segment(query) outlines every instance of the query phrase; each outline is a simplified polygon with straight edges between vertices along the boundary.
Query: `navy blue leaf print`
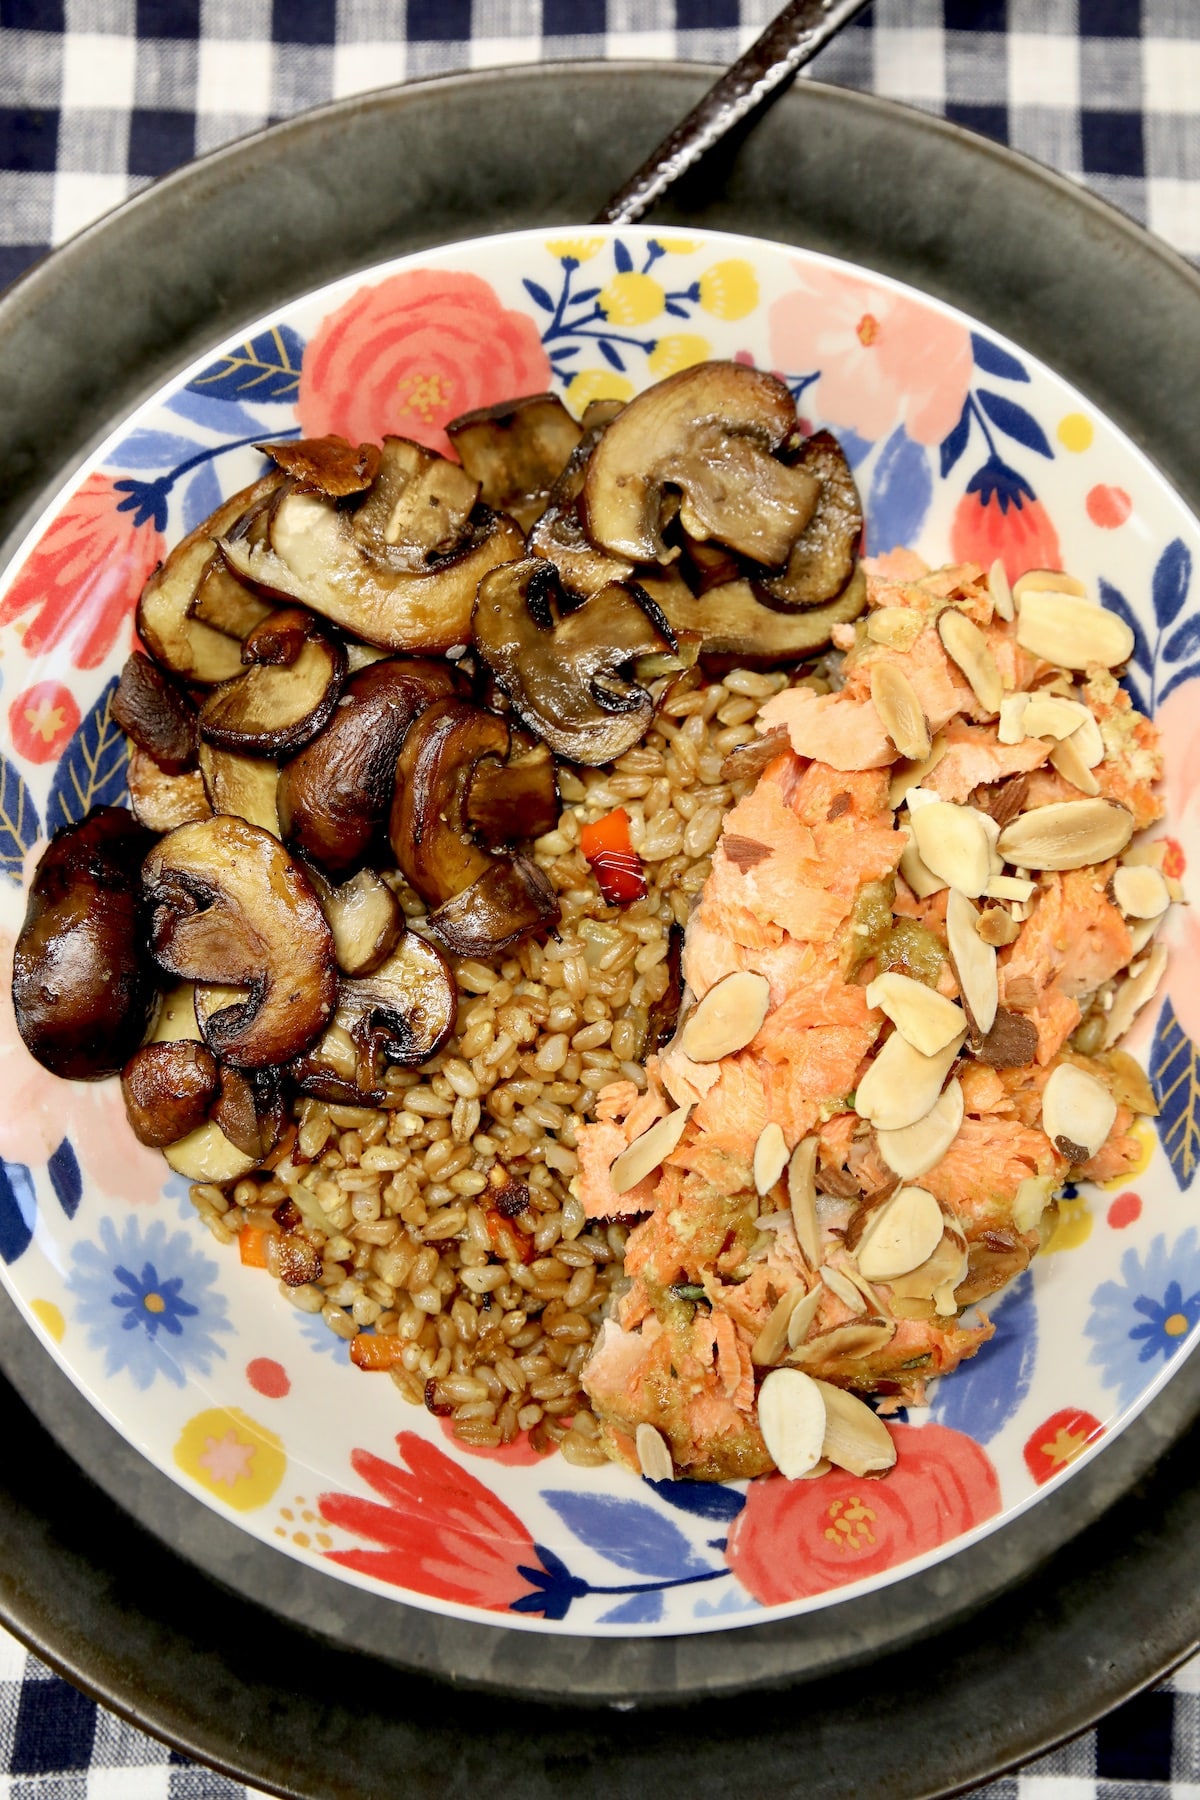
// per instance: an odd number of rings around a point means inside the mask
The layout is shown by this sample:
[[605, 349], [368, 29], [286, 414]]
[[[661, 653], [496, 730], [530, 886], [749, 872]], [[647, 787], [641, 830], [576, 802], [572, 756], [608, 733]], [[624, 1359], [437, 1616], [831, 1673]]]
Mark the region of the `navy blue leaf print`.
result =
[[969, 397], [964, 405], [958, 421], [940, 445], [940, 472], [943, 479], [947, 477], [963, 453], [969, 438], [971, 415], [971, 404]]
[[1174, 622], [1188, 595], [1192, 571], [1191, 553], [1181, 539], [1176, 538], [1164, 550], [1156, 566], [1152, 582], [1152, 593], [1156, 622], [1161, 630]]
[[208, 516], [220, 506], [223, 497], [213, 462], [207, 461], [199, 466], [183, 494], [182, 507], [184, 532], [189, 533]]
[[867, 499], [867, 543], [871, 554], [877, 555], [915, 542], [929, 509], [933, 490], [932, 474], [924, 448], [915, 443], [900, 426], [883, 446], [875, 466]]
[[535, 1591], [520, 1597], [511, 1603], [510, 1611], [541, 1614], [546, 1619], [559, 1620], [565, 1617], [572, 1600], [589, 1592], [588, 1583], [570, 1573], [565, 1564], [549, 1548], [534, 1544], [534, 1550], [541, 1566], [518, 1565], [518, 1573], [531, 1583]]
[[1035, 496], [1030, 484], [1016, 471], [992, 453], [968, 481], [966, 492], [979, 494], [982, 503], [987, 506], [993, 498], [998, 500], [1002, 516], [1008, 513], [1010, 506], [1019, 512], [1025, 499], [1033, 500]]
[[0, 755], [0, 867], [11, 880], [21, 882], [25, 854], [40, 834], [40, 822], [36, 807], [25, 782], [17, 767]]
[[181, 417], [206, 429], [221, 433], [223, 437], [252, 437], [257, 433], [267, 437], [271, 430], [248, 409], [235, 402], [218, 398], [186, 388], [172, 396], [166, 403], [169, 410]]
[[64, 1138], [48, 1160], [48, 1171], [52, 1187], [68, 1219], [74, 1218], [82, 1196], [82, 1177], [76, 1156], [69, 1139]]
[[1128, 625], [1134, 636], [1133, 662], [1149, 676], [1153, 671], [1153, 660], [1146, 637], [1141, 625], [1129, 604], [1117, 589], [1102, 577], [1099, 582], [1100, 598], [1103, 605], [1118, 616]]
[[615, 369], [624, 373], [624, 363], [614, 346], [605, 339], [600, 339], [599, 344], [600, 350], [605, 359]]
[[47, 829], [51, 832], [82, 819], [96, 805], [121, 803], [126, 794], [128, 740], [110, 716], [110, 704], [118, 682], [115, 676], [107, 684], [90, 712], [85, 716], [68, 745], [56, 769], [47, 806]]
[[732, 1522], [745, 1505], [745, 1496], [729, 1485], [694, 1482], [665, 1481], [647, 1483], [659, 1497], [669, 1504], [694, 1516], [724, 1523]]
[[977, 398], [984, 411], [999, 429], [1025, 447], [1051, 459], [1054, 453], [1040, 425], [1026, 409], [1010, 399], [989, 390], [979, 390]]
[[174, 466], [195, 454], [198, 445], [195, 440], [158, 430], [142, 429], [135, 432], [118, 446], [107, 459], [107, 466], [124, 469], [162, 469]]
[[1158, 1020], [1151, 1052], [1149, 1074], [1161, 1109], [1155, 1125], [1181, 1190], [1190, 1187], [1200, 1155], [1200, 1056], [1195, 1045], [1183, 1030], [1168, 996]]
[[1150, 707], [1148, 702], [1142, 695], [1138, 684], [1128, 667], [1119, 680], [1118, 684], [1127, 694], [1133, 708], [1146, 716], [1150, 716]]
[[665, 301], [665, 311], [669, 314], [676, 317], [686, 319], [690, 316], [686, 308], [671, 300]]
[[652, 1623], [661, 1619], [663, 1611], [663, 1591], [658, 1589], [635, 1593], [599, 1617], [601, 1623]]
[[990, 375], [1017, 381], [1028, 382], [1030, 378], [1023, 364], [1014, 356], [978, 333], [971, 333], [971, 341], [975, 365]]
[[698, 1559], [685, 1535], [676, 1525], [645, 1504], [608, 1495], [550, 1491], [542, 1496], [578, 1539], [624, 1569], [655, 1577], [677, 1579], [704, 1571], [706, 1565]]
[[555, 305], [548, 291], [538, 283], [528, 278], [523, 278], [523, 285], [537, 306], [543, 310], [553, 314], [555, 310]]
[[1163, 648], [1163, 654], [1168, 661], [1177, 662], [1200, 648], [1200, 614], [1194, 614], [1185, 620], [1169, 638]]
[[558, 347], [549, 353], [551, 362], [564, 362], [574, 357], [578, 354], [580, 346], [576, 345]]
[[595, 299], [602, 290], [598, 287], [594, 287], [577, 290], [573, 297], [576, 304], [581, 304]]
[[32, 1230], [36, 1209], [36, 1199], [30, 1171], [23, 1165], [0, 1160], [0, 1256], [7, 1265], [15, 1262], [26, 1250], [32, 1238]]
[[1037, 1357], [1037, 1316], [1033, 1298], [1032, 1278], [1027, 1271], [1009, 1288], [992, 1314], [995, 1334], [964, 1367], [957, 1381], [938, 1383], [931, 1410], [936, 1422], [965, 1433], [981, 1444], [990, 1443], [1016, 1411], [1028, 1391]]
[[227, 399], [248, 399], [260, 402], [293, 401], [297, 396], [304, 346], [303, 341], [291, 327], [280, 325], [269, 329], [218, 358], [187, 385], [191, 390], [214, 398]]
[[1158, 689], [1156, 697], [1157, 707], [1160, 707], [1174, 690], [1185, 682], [1195, 679], [1200, 673], [1200, 662], [1196, 662], [1174, 672], [1163, 686]]
[[628, 249], [621, 240], [616, 240], [614, 244], [614, 260], [617, 270], [621, 273], [628, 273], [632, 271], [634, 266], [632, 257]]

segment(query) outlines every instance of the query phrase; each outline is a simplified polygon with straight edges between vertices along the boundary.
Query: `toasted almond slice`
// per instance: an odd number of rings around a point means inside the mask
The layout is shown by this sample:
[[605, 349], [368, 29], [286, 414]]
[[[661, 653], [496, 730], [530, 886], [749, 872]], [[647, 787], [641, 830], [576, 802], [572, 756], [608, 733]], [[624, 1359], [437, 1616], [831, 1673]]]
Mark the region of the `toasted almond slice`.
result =
[[899, 1130], [876, 1132], [876, 1145], [882, 1160], [903, 1181], [914, 1181], [942, 1160], [956, 1138], [964, 1118], [964, 1098], [961, 1083], [956, 1079], [949, 1082], [928, 1113], [913, 1124]]
[[998, 849], [1001, 826], [989, 813], [976, 809], [989, 845], [989, 881], [1003, 872], [1004, 860]]
[[1083, 582], [1061, 570], [1034, 569], [1024, 572], [1012, 585], [1013, 598], [1018, 610], [1027, 593], [1042, 591], [1058, 592], [1084, 597], [1087, 592]]
[[1100, 1060], [1108, 1075], [1110, 1090], [1118, 1104], [1129, 1105], [1135, 1112], [1151, 1117], [1157, 1117], [1161, 1111], [1158, 1099], [1145, 1072], [1140, 1065], [1128, 1052], [1116, 1048], [1101, 1055]]
[[725, 977], [710, 988], [688, 1017], [681, 1032], [680, 1045], [685, 1055], [700, 1063], [714, 1062], [745, 1047], [761, 1028], [770, 1001], [770, 985], [764, 976], [750, 971], [739, 971]]
[[851, 1313], [860, 1316], [865, 1315], [867, 1311], [867, 1304], [863, 1295], [844, 1273], [828, 1266], [822, 1266], [819, 1271], [820, 1279], [827, 1289], [847, 1307]]
[[946, 920], [948, 947], [967, 1010], [978, 1033], [986, 1037], [995, 1020], [999, 999], [996, 950], [981, 938], [977, 929], [978, 915], [971, 901], [952, 889], [948, 899]]
[[1085, 795], [1095, 796], [1100, 793], [1099, 783], [1079, 752], [1071, 737], [1056, 743], [1047, 760], [1063, 778]]
[[796, 1478], [804, 1481], [818, 1479], [829, 1473], [833, 1466], [823, 1455], [815, 1465], [802, 1476]]
[[807, 1295], [796, 1303], [790, 1315], [787, 1332], [788, 1347], [792, 1350], [799, 1348], [804, 1341], [819, 1310], [823, 1294], [822, 1284], [817, 1282]]
[[671, 1452], [663, 1435], [651, 1423], [643, 1422], [637, 1428], [635, 1441], [639, 1464], [644, 1477], [652, 1482], [674, 1481], [675, 1473]]
[[809, 1473], [821, 1459], [826, 1430], [826, 1407], [821, 1387], [810, 1377], [795, 1368], [773, 1370], [764, 1380], [758, 1393], [758, 1421], [765, 1445], [781, 1475], [788, 1479], [797, 1479]]
[[1111, 1048], [1126, 1032], [1139, 1011], [1153, 998], [1167, 966], [1168, 956], [1167, 946], [1155, 942], [1140, 965], [1131, 965], [1129, 975], [1117, 990], [1108, 1018], [1104, 1040], [1104, 1048]]
[[894, 971], [888, 971], [876, 977], [865, 989], [866, 1005], [881, 1009], [909, 1044], [926, 1055], [934, 1055], [965, 1029], [966, 1022], [959, 1006], [924, 983]]
[[1065, 870], [1081, 868], [1119, 854], [1128, 843], [1133, 831], [1133, 818], [1128, 809], [1100, 797], [1054, 803], [1022, 813], [1000, 833], [999, 848], [1006, 861], [1021, 868], [1043, 870]]
[[1131, 947], [1131, 959], [1138, 957], [1152, 939], [1162, 921], [1162, 916], [1156, 919], [1132, 922], [1129, 927]]
[[883, 607], [870, 612], [866, 620], [866, 634], [869, 640], [902, 653], [910, 651], [924, 628], [926, 620], [924, 612], [914, 607]]
[[1097, 1153], [1107, 1138], [1116, 1119], [1117, 1105], [1106, 1085], [1073, 1064], [1063, 1063], [1054, 1069], [1042, 1093], [1042, 1128], [1060, 1152], [1072, 1163], [1086, 1162]]
[[1032, 898], [1036, 888], [1036, 883], [1030, 879], [1012, 876], [994, 875], [989, 880], [985, 891], [987, 898], [1025, 902]]
[[1118, 906], [1126, 916], [1141, 920], [1158, 918], [1171, 903], [1165, 879], [1160, 870], [1148, 865], [1138, 866], [1121, 865], [1114, 873], [1112, 880], [1113, 895]]
[[917, 898], [924, 899], [946, 888], [948, 884], [928, 869], [921, 857], [910, 832], [909, 840], [899, 860], [899, 870], [904, 880]]
[[934, 789], [926, 790], [918, 784], [907, 791], [906, 802], [910, 817], [922, 808], [942, 803], [940, 795]]
[[761, 1330], [751, 1350], [752, 1361], [758, 1366], [769, 1367], [777, 1363], [789, 1344], [789, 1329], [792, 1316], [797, 1306], [810, 1295], [805, 1283], [797, 1283], [788, 1289], [778, 1301]]
[[652, 1125], [632, 1142], [614, 1161], [610, 1170], [610, 1180], [615, 1194], [623, 1195], [654, 1171], [678, 1145], [691, 1109], [678, 1108]]
[[982, 895], [991, 872], [991, 845], [980, 814], [973, 808], [939, 800], [912, 812], [910, 794], [910, 821], [918, 853], [928, 869], [952, 887], [973, 897]]
[[1035, 591], [1027, 591], [1018, 601], [1017, 641], [1022, 648], [1046, 661], [1071, 670], [1083, 670], [1094, 664], [1113, 669], [1128, 660], [1134, 649], [1133, 631], [1123, 620], [1091, 599], [1061, 591]]
[[820, 1263], [820, 1235], [816, 1211], [815, 1171], [819, 1140], [815, 1135], [802, 1140], [792, 1154], [788, 1168], [788, 1190], [790, 1207], [800, 1249], [811, 1267], [815, 1268]]
[[958, 1311], [953, 1291], [966, 1276], [968, 1264], [966, 1239], [956, 1225], [946, 1221], [942, 1236], [928, 1259], [908, 1274], [891, 1281], [891, 1305], [894, 1313], [899, 1302], [907, 1300], [924, 1300], [933, 1302], [935, 1313], [946, 1317]]
[[1143, 837], [1131, 843], [1122, 855], [1120, 860], [1123, 865], [1132, 867], [1149, 866], [1162, 870], [1168, 841], [1161, 838], [1151, 840]]
[[1088, 709], [1079, 702], [1043, 690], [1028, 695], [1029, 703], [1024, 711], [1023, 724], [1025, 737], [1064, 739], [1080, 728], [1091, 715]]
[[907, 1274], [928, 1260], [939, 1243], [945, 1226], [940, 1206], [933, 1194], [918, 1186], [905, 1186], [900, 1188], [872, 1214], [856, 1247], [855, 1256], [859, 1268], [868, 1280], [887, 1281]]
[[759, 1134], [754, 1151], [753, 1168], [756, 1190], [760, 1196], [767, 1194], [779, 1179], [788, 1163], [788, 1150], [781, 1127], [776, 1122], [769, 1122]]
[[859, 1478], [891, 1468], [896, 1462], [896, 1445], [885, 1424], [858, 1395], [821, 1381], [817, 1381], [825, 1409], [825, 1429], [822, 1453], [830, 1462]]
[[1002, 559], [996, 558], [990, 568], [988, 575], [988, 588], [996, 615], [1006, 622], [1015, 619], [1015, 609], [1012, 591]]
[[999, 708], [998, 741], [1006, 745], [1017, 745], [1024, 741], [1026, 734], [1024, 727], [1024, 716], [1033, 697], [1025, 692], [1017, 692], [1004, 697]]
[[949, 607], [938, 618], [938, 629], [942, 643], [947, 653], [963, 674], [983, 709], [993, 714], [999, 711], [1004, 695], [1001, 675], [985, 636], [976, 624], [957, 608]]
[[1002, 906], [985, 907], [978, 917], [976, 928], [985, 943], [997, 948], [1005, 946], [1015, 941], [1020, 934], [1020, 925], [1014, 915], [1016, 909], [1007, 912]]
[[924, 778], [934, 770], [945, 756], [949, 747], [944, 735], [939, 733], [933, 738], [929, 753], [923, 760], [916, 762], [904, 762], [893, 766], [889, 790], [889, 806], [896, 811], [905, 803], [911, 789], [919, 787]]
[[855, 1096], [855, 1111], [879, 1130], [898, 1130], [915, 1123], [928, 1113], [936, 1101], [965, 1036], [961, 1034], [935, 1055], [927, 1056], [914, 1049], [897, 1030], [886, 1042], [860, 1081]]
[[1074, 744], [1087, 768], [1095, 768], [1104, 759], [1105, 747], [1099, 724], [1088, 710], [1086, 716], [1069, 740]]
[[1055, 1176], [1030, 1176], [1020, 1182], [1013, 1203], [1012, 1216], [1014, 1225], [1020, 1233], [1036, 1230], [1056, 1185]]
[[852, 1320], [810, 1336], [791, 1353], [787, 1360], [790, 1366], [828, 1369], [846, 1362], [861, 1360], [886, 1347], [896, 1334], [893, 1320], [881, 1318]]
[[927, 723], [920, 702], [911, 682], [897, 664], [886, 661], [873, 663], [870, 672], [870, 686], [871, 698], [884, 729], [901, 756], [908, 760], [917, 761], [927, 758], [931, 750], [931, 741]]

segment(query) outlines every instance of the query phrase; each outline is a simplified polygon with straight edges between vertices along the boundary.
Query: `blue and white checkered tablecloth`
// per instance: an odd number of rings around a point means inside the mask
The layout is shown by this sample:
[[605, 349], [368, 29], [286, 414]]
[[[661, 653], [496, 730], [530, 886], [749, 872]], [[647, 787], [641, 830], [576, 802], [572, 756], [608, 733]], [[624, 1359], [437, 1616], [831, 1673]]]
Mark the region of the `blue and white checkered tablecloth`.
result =
[[[148, 181], [245, 132], [332, 98], [449, 70], [574, 57], [731, 61], [776, 13], [780, 0], [0, 0], [0, 285]], [[818, 59], [812, 72], [828, 81], [879, 93], [946, 116], [1033, 155], [1116, 204], [1191, 258], [1200, 260], [1200, 0], [879, 0]], [[257, 1792], [192, 1764], [92, 1704], [0, 1631], [0, 1800], [243, 1800]], [[1132, 1701], [1083, 1738], [971, 1797], [989, 1800], [1200, 1800], [1200, 1658], [1162, 1688]]]

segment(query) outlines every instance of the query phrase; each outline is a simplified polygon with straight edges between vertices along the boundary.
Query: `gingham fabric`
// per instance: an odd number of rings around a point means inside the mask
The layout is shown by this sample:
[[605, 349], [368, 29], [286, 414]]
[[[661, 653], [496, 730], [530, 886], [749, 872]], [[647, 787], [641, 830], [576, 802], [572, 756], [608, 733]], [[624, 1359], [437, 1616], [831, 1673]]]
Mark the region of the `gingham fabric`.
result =
[[[0, 284], [151, 179], [236, 136], [331, 98], [447, 70], [579, 57], [730, 61], [779, 9], [777, 0], [163, 0], [0, 0]], [[906, 101], [1009, 143], [1091, 187], [1194, 259], [1200, 259], [1200, 0], [878, 0], [822, 55], [812, 71], [824, 79]], [[0, 1800], [253, 1800], [258, 1791], [193, 1765], [96, 1707], [0, 1631]], [[1167, 1685], [1128, 1704], [1077, 1742], [976, 1793], [980, 1800], [1200, 1800], [1200, 1658]]]

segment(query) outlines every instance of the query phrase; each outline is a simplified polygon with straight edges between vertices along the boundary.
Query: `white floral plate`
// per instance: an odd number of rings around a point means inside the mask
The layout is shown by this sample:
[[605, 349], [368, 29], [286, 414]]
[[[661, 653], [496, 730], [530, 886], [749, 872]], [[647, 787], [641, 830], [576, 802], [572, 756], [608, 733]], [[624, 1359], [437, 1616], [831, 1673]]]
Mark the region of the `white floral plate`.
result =
[[1068, 567], [1135, 628], [1129, 688], [1161, 726], [1167, 759], [1167, 869], [1180, 876], [1199, 851], [1200, 736], [1191, 683], [1200, 670], [1200, 596], [1193, 583], [1200, 528], [1142, 454], [1059, 377], [959, 314], [898, 284], [816, 255], [736, 237], [591, 228], [571, 238], [530, 231], [422, 254], [331, 285], [261, 321], [178, 376], [117, 429], [40, 521], [0, 585], [0, 922], [6, 969], [0, 1008], [0, 1265], [5, 1285], [48, 1350], [125, 1438], [182, 1486], [262, 1540], [339, 1579], [455, 1616], [582, 1635], [686, 1634], [794, 1615], [875, 1588], [951, 1554], [1055, 1489], [1145, 1405], [1200, 1334], [1200, 1246], [1190, 1189], [1200, 1151], [1200, 992], [1190, 973], [1200, 937], [1183, 910], [1169, 928], [1174, 955], [1160, 999], [1141, 1017], [1131, 1046], [1147, 1063], [1161, 1106], [1132, 1184], [1070, 1194], [1047, 1252], [993, 1307], [996, 1336], [919, 1411], [891, 1421], [899, 1458], [887, 1480], [650, 1485], [617, 1468], [578, 1471], [527, 1446], [473, 1455], [385, 1383], [350, 1367], [345, 1344], [204, 1234], [180, 1181], [130, 1135], [116, 1083], [65, 1084], [34, 1065], [16, 1035], [6, 979], [29, 871], [50, 832], [125, 794], [125, 745], [108, 712], [141, 584], [169, 546], [259, 470], [256, 441], [337, 431], [356, 442], [398, 432], [445, 450], [444, 422], [467, 408], [555, 386], [577, 412], [591, 398], [628, 395], [697, 359], [731, 356], [779, 371], [809, 424], [834, 430], [857, 471], [872, 553], [907, 544], [930, 560]]

